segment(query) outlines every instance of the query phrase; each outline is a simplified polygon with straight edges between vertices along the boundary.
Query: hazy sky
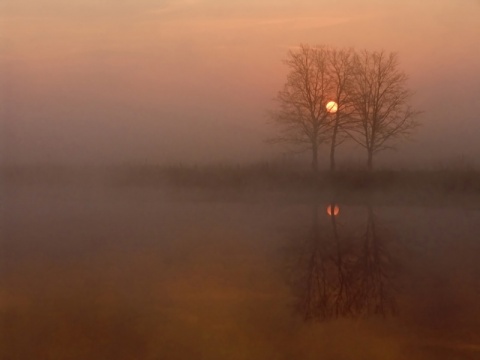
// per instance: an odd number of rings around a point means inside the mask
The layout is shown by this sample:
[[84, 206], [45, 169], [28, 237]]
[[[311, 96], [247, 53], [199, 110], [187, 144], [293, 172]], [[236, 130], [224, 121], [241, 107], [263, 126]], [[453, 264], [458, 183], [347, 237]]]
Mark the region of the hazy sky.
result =
[[480, 0], [330, 0], [46, 0], [1, 0], [0, 7], [0, 104], [2, 152], [3, 158], [17, 161], [66, 162], [155, 162], [238, 161], [264, 159], [279, 154], [262, 142], [274, 130], [266, 124], [265, 112], [274, 106], [273, 99], [285, 80], [287, 70], [282, 62], [289, 48], [304, 43], [399, 51], [402, 67], [410, 77], [410, 86], [416, 93], [413, 102], [425, 112], [422, 118], [424, 124], [414, 142], [408, 143], [390, 158], [393, 162], [411, 158], [423, 161], [449, 160], [462, 156], [480, 159]]

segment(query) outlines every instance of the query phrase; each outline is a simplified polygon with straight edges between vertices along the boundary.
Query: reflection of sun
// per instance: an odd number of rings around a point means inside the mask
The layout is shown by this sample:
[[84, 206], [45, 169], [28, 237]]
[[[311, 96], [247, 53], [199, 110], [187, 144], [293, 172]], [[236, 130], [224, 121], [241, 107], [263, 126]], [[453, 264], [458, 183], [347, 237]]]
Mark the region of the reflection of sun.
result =
[[330, 216], [337, 216], [339, 213], [339, 207], [336, 205], [332, 204], [327, 206], [327, 214]]
[[326, 109], [328, 113], [332, 113], [332, 114], [337, 112], [338, 110], [338, 105], [335, 101], [331, 101], [326, 104]]

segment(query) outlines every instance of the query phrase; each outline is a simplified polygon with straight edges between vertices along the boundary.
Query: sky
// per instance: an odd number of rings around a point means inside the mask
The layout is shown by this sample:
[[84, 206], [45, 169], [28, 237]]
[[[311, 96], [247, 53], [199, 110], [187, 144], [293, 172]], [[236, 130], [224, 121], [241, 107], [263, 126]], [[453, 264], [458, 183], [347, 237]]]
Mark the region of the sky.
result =
[[[264, 143], [275, 132], [265, 113], [276, 106], [273, 100], [285, 81], [288, 68], [282, 62], [290, 48], [306, 43], [399, 52], [401, 68], [409, 75], [409, 86], [415, 93], [411, 103], [424, 112], [420, 120], [423, 124], [412, 140], [400, 145], [398, 151], [379, 157], [384, 164], [436, 164], [480, 160], [480, 1], [476, 0], [294, 0], [19, 0], [2, 0], [0, 4], [0, 119], [1, 161], [24, 163], [116, 164], [135, 163], [201, 163], [261, 161], [280, 158], [284, 150]], [[360, 152], [345, 148], [342, 156], [349, 161], [363, 161]]]

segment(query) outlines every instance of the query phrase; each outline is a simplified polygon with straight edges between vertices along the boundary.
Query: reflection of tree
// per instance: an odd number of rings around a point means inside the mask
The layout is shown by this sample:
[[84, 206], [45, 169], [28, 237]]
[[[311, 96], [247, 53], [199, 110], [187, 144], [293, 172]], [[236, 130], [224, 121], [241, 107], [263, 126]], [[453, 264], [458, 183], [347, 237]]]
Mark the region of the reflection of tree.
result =
[[375, 223], [375, 216], [372, 208], [370, 205], [366, 208], [368, 212], [366, 228], [361, 240], [358, 256], [352, 269], [353, 274], [357, 277], [356, 282], [355, 296], [356, 312], [359, 314], [379, 314], [384, 316], [395, 311], [395, 301], [392, 293], [393, 261], [386, 248], [384, 240], [380, 232]]
[[293, 283], [297, 298], [297, 308], [307, 320], [311, 319], [324, 320], [341, 317], [354, 317], [378, 314], [385, 316], [395, 311], [394, 298], [392, 292], [393, 262], [387, 251], [385, 244], [385, 233], [377, 228], [375, 222], [375, 216], [371, 206], [367, 206], [367, 219], [366, 226], [359, 236], [341, 236], [341, 230], [352, 233], [350, 229], [339, 222], [336, 216], [330, 216], [329, 229], [321, 229], [318, 211], [318, 206], [314, 206], [313, 211], [312, 225], [306, 238], [308, 242], [302, 249], [300, 261], [294, 270]]
[[310, 231], [310, 235], [312, 240], [311, 244], [312, 248], [309, 255], [305, 281], [306, 286], [302, 289], [303, 295], [301, 298], [300, 308], [305, 309], [305, 317], [309, 318], [313, 316], [320, 316], [325, 317], [326, 304], [328, 303], [328, 296], [325, 285], [327, 276], [326, 275], [325, 257], [323, 256], [324, 250], [322, 247], [323, 244], [319, 241], [320, 237], [318, 222], [318, 207], [314, 206], [312, 226]]

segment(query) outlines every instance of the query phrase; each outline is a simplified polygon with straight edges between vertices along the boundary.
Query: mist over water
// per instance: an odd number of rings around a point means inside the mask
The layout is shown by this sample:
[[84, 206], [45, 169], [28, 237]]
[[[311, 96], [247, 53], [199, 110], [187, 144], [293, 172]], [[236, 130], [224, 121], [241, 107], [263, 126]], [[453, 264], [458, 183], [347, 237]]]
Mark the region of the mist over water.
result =
[[[228, 193], [159, 187], [123, 187], [92, 184], [55, 186], [9, 184], [2, 193], [1, 281], [0, 286], [2, 358], [106, 358], [110, 359], [155, 358], [261, 359], [266, 358], [322, 358], [419, 359], [475, 359], [480, 352], [478, 330], [480, 315], [478, 310], [480, 269], [477, 259], [480, 213], [476, 202], [438, 206], [417, 204], [397, 205], [377, 195], [361, 199], [329, 193], [304, 197], [294, 193]], [[333, 203], [339, 208], [336, 216], [329, 216], [326, 209]]]

